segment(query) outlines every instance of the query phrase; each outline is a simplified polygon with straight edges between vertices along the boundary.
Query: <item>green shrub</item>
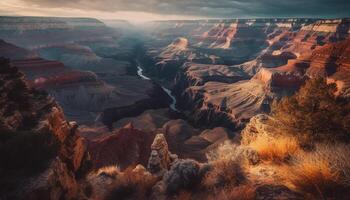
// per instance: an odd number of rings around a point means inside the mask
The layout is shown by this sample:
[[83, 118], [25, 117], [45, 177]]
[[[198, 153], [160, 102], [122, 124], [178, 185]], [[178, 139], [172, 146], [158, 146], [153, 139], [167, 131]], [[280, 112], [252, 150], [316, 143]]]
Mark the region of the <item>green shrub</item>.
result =
[[336, 88], [335, 84], [327, 84], [325, 79], [321, 78], [317, 78], [311, 79], [293, 96], [284, 98], [279, 102], [275, 102], [272, 106], [272, 113], [274, 120], [273, 122], [275, 127], [279, 128], [280, 133], [288, 134], [293, 136], [297, 136], [302, 142], [307, 144], [311, 142], [322, 141], [348, 141], [350, 137], [350, 104], [339, 97], [335, 96]]

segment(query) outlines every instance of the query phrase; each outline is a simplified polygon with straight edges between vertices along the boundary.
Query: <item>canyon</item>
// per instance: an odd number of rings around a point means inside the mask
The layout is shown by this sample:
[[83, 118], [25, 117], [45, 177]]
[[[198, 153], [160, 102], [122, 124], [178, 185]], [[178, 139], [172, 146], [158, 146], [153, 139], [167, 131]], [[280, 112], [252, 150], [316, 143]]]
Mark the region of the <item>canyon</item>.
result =
[[[37, 172], [24, 173], [14, 172], [9, 169], [0, 169], [1, 175], [10, 172], [2, 184], [12, 185], [1, 190], [0, 198], [10, 199], [29, 194], [30, 199], [82, 199], [94, 190], [94, 181], [99, 181], [97, 185], [115, 181], [108, 172], [98, 172], [106, 167], [118, 166], [118, 170], [128, 170], [131, 166], [145, 174], [150, 173], [140, 166], [159, 165], [154, 174], [163, 181], [172, 166], [177, 166], [177, 160], [193, 159], [195, 163], [186, 163], [198, 171], [207, 170], [204, 163], [208, 162], [208, 154], [227, 142], [240, 143], [240, 138], [262, 128], [265, 115], [270, 113], [273, 102], [293, 95], [310, 79], [322, 77], [329, 83], [335, 83], [337, 96], [349, 102], [350, 93], [350, 19], [309, 19], [305, 18], [257, 19], [232, 19], [155, 21], [146, 23], [140, 27], [126, 28], [132, 26], [124, 21], [106, 21], [88, 18], [26, 17], [0, 17], [0, 49], [1, 119], [0, 129], [10, 133], [29, 131], [33, 134], [44, 132], [54, 137], [47, 148], [54, 149], [53, 142], [59, 145], [46, 159], [44, 167]], [[287, 188], [276, 189], [274, 185], [271, 189], [282, 190], [293, 199], [302, 199]], [[249, 154], [253, 160], [255, 154], [245, 150], [242, 154]], [[98, 177], [89, 177], [89, 172], [96, 172]], [[105, 195], [102, 188], [96, 192]], [[23, 190], [18, 190], [19, 185], [24, 186]]]
[[145, 71], [155, 77], [159, 77], [164, 83], [173, 85], [173, 92], [177, 96], [178, 107], [191, 111], [192, 119], [196, 125], [202, 123], [213, 126], [224, 126], [233, 129], [239, 129], [253, 116], [259, 113], [269, 112], [271, 101], [293, 94], [308, 79], [320, 75], [337, 84], [340, 93], [344, 93], [346, 89], [341, 89], [346, 83], [340, 80], [336, 81], [332, 79], [342, 67], [335, 63], [340, 59], [345, 63], [340, 65], [345, 66], [347, 55], [346, 51], [339, 50], [343, 55], [330, 56], [333, 47], [329, 47], [330, 42], [346, 48], [349, 35], [349, 19], [324, 20], [310, 19], [252, 19], [242, 20], [231, 20], [183, 21], [154, 22], [150, 25], [154, 39], [145, 43], [146, 55], [144, 59], [147, 66]]

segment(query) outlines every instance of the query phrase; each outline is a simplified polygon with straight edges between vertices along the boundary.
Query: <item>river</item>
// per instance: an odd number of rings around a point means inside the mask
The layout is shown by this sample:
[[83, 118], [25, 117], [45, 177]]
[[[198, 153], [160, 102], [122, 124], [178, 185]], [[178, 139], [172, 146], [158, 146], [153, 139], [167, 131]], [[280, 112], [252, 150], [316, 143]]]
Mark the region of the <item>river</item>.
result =
[[[171, 90], [168, 89], [163, 86], [160, 87], [162, 88], [164, 92], [166, 92], [171, 99], [172, 99], [172, 103], [169, 106], [171, 109], [177, 112], [179, 112], [179, 111], [176, 107], [176, 99], [172, 94]], [[137, 72], [138, 76], [145, 80], [150, 80], [152, 79], [143, 74], [143, 70], [139, 63], [137, 61]]]

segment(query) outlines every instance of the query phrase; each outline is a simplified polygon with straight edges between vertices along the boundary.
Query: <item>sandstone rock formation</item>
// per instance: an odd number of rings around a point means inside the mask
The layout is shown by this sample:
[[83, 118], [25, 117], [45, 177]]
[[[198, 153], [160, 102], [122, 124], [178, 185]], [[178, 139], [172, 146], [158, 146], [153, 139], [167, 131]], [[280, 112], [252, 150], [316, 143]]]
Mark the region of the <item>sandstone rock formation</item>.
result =
[[268, 102], [269, 96], [269, 92], [259, 80], [251, 80], [249, 81], [243, 81], [231, 84], [216, 82], [209, 82], [201, 86], [194, 86], [187, 88], [183, 96], [187, 101], [193, 103], [191, 105], [195, 108], [193, 118], [198, 123], [205, 122], [213, 127], [218, 126], [222, 126], [235, 129], [241, 122], [244, 122], [262, 110], [266, 109], [265, 106]]
[[142, 164], [142, 165], [146, 166], [149, 157], [151, 153], [150, 147], [152, 143], [154, 137], [154, 133], [149, 133], [138, 130], [130, 126], [126, 126], [123, 128], [103, 135], [95, 139], [89, 140], [88, 149], [90, 153], [93, 166], [94, 169], [97, 169], [108, 166], [115, 165], [119, 166], [122, 170], [132, 165]]
[[313, 52], [311, 59], [311, 63], [310, 67], [307, 72], [311, 76], [318, 76], [316, 75], [326, 76], [329, 83], [336, 83], [338, 88], [338, 93], [344, 96], [349, 97], [349, 84], [350, 62], [350, 40], [348, 39], [343, 41], [331, 44], [328, 44], [323, 47], [318, 49]]
[[168, 114], [168, 109], [157, 109], [155, 110], [147, 110], [138, 116], [136, 117], [124, 118], [114, 123], [114, 128], [118, 128], [123, 127], [131, 122], [135, 128], [141, 130], [145, 132], [154, 132], [159, 128], [161, 128], [164, 124], [170, 120]]
[[153, 142], [151, 146], [151, 153], [150, 158], [149, 158], [147, 167], [149, 171], [153, 174], [159, 175], [163, 175], [166, 171], [170, 169], [171, 164], [177, 160], [177, 155], [173, 154], [170, 153], [167, 142], [163, 134], [157, 134], [155, 137]]
[[121, 128], [130, 123], [132, 123], [136, 129], [142, 130], [144, 132], [163, 133], [167, 141], [169, 150], [173, 153], [177, 154], [180, 158], [187, 158], [202, 161], [206, 161], [206, 153], [228, 139], [234, 137], [235, 134], [231, 131], [222, 127], [217, 127], [213, 129], [200, 130], [193, 127], [189, 123], [182, 119], [172, 120], [167, 109], [161, 109], [157, 110], [148, 110], [141, 114], [139, 117], [127, 118], [120, 120], [115, 124], [115, 128]]
[[[188, 85], [181, 86], [183, 87], [204, 85], [207, 82], [212, 81], [228, 83], [232, 83], [248, 78], [247, 74], [242, 70], [240, 68], [223, 65], [201, 64], [188, 62], [183, 65], [182, 68], [183, 73], [178, 73], [176, 78], [175, 83], [178, 87], [182, 83], [187, 83]], [[178, 90], [185, 88], [174, 88]]]

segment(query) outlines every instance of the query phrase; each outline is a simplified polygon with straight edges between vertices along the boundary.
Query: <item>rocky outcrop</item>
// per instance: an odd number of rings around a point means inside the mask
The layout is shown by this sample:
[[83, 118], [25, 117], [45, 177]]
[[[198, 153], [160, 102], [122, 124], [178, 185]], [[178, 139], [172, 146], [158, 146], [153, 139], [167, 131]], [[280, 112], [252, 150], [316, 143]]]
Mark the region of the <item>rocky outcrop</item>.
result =
[[[1, 148], [8, 153], [15, 152], [12, 156], [16, 156], [20, 160], [26, 155], [38, 160], [31, 162], [24, 163], [19, 166], [11, 160], [7, 160], [6, 154], [1, 154], [2, 163], [6, 162], [10, 169], [1, 164], [1, 182], [7, 184], [12, 184], [21, 185], [21, 187], [14, 187], [10, 185], [9, 190], [4, 193], [4, 198], [29, 199], [72, 199], [83, 198], [78, 181], [88, 169], [88, 163], [89, 157], [87, 153], [87, 144], [85, 140], [77, 135], [77, 124], [73, 122], [67, 122], [64, 117], [62, 110], [53, 99], [48, 97], [45, 93], [41, 93], [29, 87], [24, 80], [24, 75], [18, 71], [18, 69], [10, 65], [8, 60], [1, 60], [1, 105], [1, 135], [10, 134], [7, 140], [2, 141]], [[26, 142], [34, 142], [36, 137], [52, 138], [48, 141], [41, 139], [33, 144], [39, 147], [31, 146], [27, 147], [19, 145], [22, 137], [27, 137]], [[35, 148], [43, 148], [47, 148], [35, 153]], [[35, 169], [35, 173], [28, 171], [30, 169]], [[15, 146], [6, 146], [11, 143]], [[38, 153], [43, 154], [36, 158]], [[42, 163], [38, 169], [38, 163]], [[16, 172], [12, 171], [16, 168]]]
[[203, 45], [209, 46], [214, 48], [218, 48], [227, 49], [231, 47], [231, 43], [236, 34], [237, 30], [238, 23], [232, 22], [234, 23], [221, 23], [215, 24], [212, 28], [205, 32], [200, 36], [200, 44]]
[[338, 93], [344, 96], [349, 97], [349, 87], [350, 82], [349, 78], [350, 68], [350, 51], [349, 44], [350, 46], [350, 41], [348, 38], [347, 40], [340, 42], [325, 45], [325, 46], [319, 49], [314, 51], [311, 59], [311, 63], [310, 67], [307, 72], [308, 75], [312, 77], [318, 76], [322, 76], [327, 77], [327, 81], [330, 83], [335, 83], [338, 88]]
[[62, 72], [68, 71], [67, 67], [63, 65], [63, 63], [57, 61], [53, 61], [47, 60], [40, 58], [36, 57], [38, 58], [24, 59], [12, 60], [11, 63], [25, 73], [27, 77], [35, 82], [35, 78], [39, 78], [42, 76], [58, 75]]
[[183, 67], [182, 67], [184, 72], [185, 80], [175, 80], [175, 85], [179, 82], [183, 81], [189, 84], [187, 85], [190, 86], [199, 86], [203, 85], [207, 82], [214, 81], [214, 82], [233, 83], [248, 78], [247, 76], [241, 69], [224, 65], [199, 64], [195, 63], [185, 63]]
[[[200, 130], [195, 128], [188, 122], [183, 119], [178, 119], [178, 117], [173, 119], [168, 109], [159, 109], [157, 110], [147, 110], [139, 116], [120, 120], [114, 124], [114, 128], [121, 128], [130, 123], [132, 123], [135, 128], [145, 132], [159, 133], [164, 134], [168, 144], [169, 151], [179, 156], [179, 158], [187, 158], [205, 162], [207, 159], [205, 154], [212, 149], [226, 140], [235, 136], [235, 134], [228, 129], [221, 127], [217, 127], [213, 129]], [[93, 137], [86, 135], [88, 134], [84, 134], [88, 137]]]
[[147, 167], [150, 172], [158, 176], [162, 176], [165, 172], [166, 171], [170, 169], [171, 164], [177, 160], [177, 155], [173, 154], [170, 153], [167, 142], [163, 134], [157, 134], [155, 137], [153, 142], [151, 146], [151, 153], [148, 162]]
[[[168, 80], [172, 80], [175, 76], [180, 67], [186, 62], [190, 61], [197, 62], [206, 63], [210, 64], [215, 62], [212, 57], [206, 54], [196, 51], [195, 47], [191, 45], [187, 38], [182, 37], [176, 39], [171, 43], [163, 48], [152, 51], [145, 52], [146, 55], [142, 57], [148, 57], [145, 65], [147, 72], [153, 76], [160, 77], [164, 78]], [[145, 62], [145, 60], [142, 61]]]
[[[86, 123], [95, 121], [96, 116], [86, 115], [86, 113], [82, 114], [87, 107], [91, 109], [95, 108], [96, 101], [100, 101], [107, 97], [114, 90], [105, 83], [99, 79], [95, 73], [86, 71], [71, 70], [60, 62], [56, 61], [51, 61], [40, 58], [29, 59], [15, 60], [11, 61], [11, 65], [18, 67], [26, 76], [29, 80], [28, 81], [29, 85], [37, 89], [44, 90], [51, 94], [62, 106], [69, 119]], [[101, 108], [99, 112], [104, 111]], [[101, 107], [101, 101], [99, 105]], [[71, 117], [72, 114], [75, 117]]]
[[246, 126], [241, 132], [241, 144], [243, 145], [247, 145], [254, 141], [257, 137], [258, 136], [270, 136], [274, 129], [271, 125], [268, 124], [268, 121], [273, 119], [271, 117], [265, 114], [260, 114], [251, 118], [249, 122]]
[[93, 168], [96, 169], [113, 165], [118, 166], [122, 169], [124, 169], [130, 166], [140, 164], [146, 166], [151, 153], [150, 147], [152, 143], [155, 133], [148, 133], [132, 128], [134, 127], [130, 124], [123, 128], [115, 131], [109, 134], [106, 134], [102, 137], [90, 140], [88, 147], [91, 157]]
[[168, 142], [169, 148], [173, 153], [177, 154], [181, 158], [189, 158], [197, 160], [202, 161], [206, 160], [205, 155], [205, 148], [212, 144], [206, 140], [202, 138], [197, 136], [201, 132], [194, 128], [187, 122], [178, 118], [177, 120], [171, 120], [164, 124], [160, 130], [164, 133], [165, 137]]
[[100, 54], [104, 55], [105, 53], [95, 46], [101, 45], [106, 46], [105, 48], [109, 49], [108, 43], [115, 42], [111, 39], [109, 40], [100, 40], [81, 43], [59, 44], [55, 45], [51, 45], [47, 47], [36, 48], [36, 52], [42, 57], [49, 60], [57, 60], [72, 68], [73, 69], [77, 70], [92, 71], [99, 74], [104, 75], [110, 76], [117, 75], [125, 75], [128, 67], [130, 67], [130, 63], [126, 61], [113, 59], [112, 56], [117, 53], [115, 50], [111, 49], [111, 54], [106, 57], [99, 56]]
[[[255, 79], [260, 81], [265, 85], [270, 88], [270, 91], [279, 94], [283, 93], [283, 89], [284, 90], [290, 90], [290, 92], [294, 92], [292, 91], [295, 90], [299, 89], [301, 85], [305, 82], [306, 78], [303, 73], [304, 72], [306, 68], [301, 67], [299, 68], [295, 66], [302, 66], [302, 63], [298, 63], [290, 61], [289, 61], [287, 65], [272, 69], [264, 68], [260, 69], [260, 70], [251, 80]], [[284, 92], [285, 93], [287, 94], [287, 92]], [[306, 66], [308, 66], [307, 63]]]
[[154, 83], [142, 80], [142, 82], [149, 85], [149, 89], [146, 91], [144, 91], [145, 85], [137, 89], [141, 90], [147, 94], [146, 98], [138, 100], [130, 104], [130, 98], [127, 106], [124, 101], [124, 106], [106, 108], [103, 112], [102, 117], [102, 122], [110, 128], [112, 129], [113, 123], [123, 118], [130, 117], [134, 117], [140, 114], [146, 110], [151, 109], [163, 108], [168, 106], [170, 102], [170, 98], [164, 91], [160, 86]]
[[195, 86], [187, 88], [182, 97], [188, 102], [191, 102], [190, 106], [192, 106], [194, 113], [193, 120], [199, 124], [205, 124], [210, 125], [213, 127], [218, 126], [222, 126], [235, 129], [242, 122], [244, 122], [262, 110], [268, 109], [267, 105], [269, 100], [269, 91], [264, 84], [258, 80], [253, 79], [249, 81], [242, 81], [231, 84], [216, 82], [209, 82], [201, 86]]
[[35, 57], [35, 53], [32, 52], [23, 48], [18, 47], [5, 41], [0, 39], [0, 56], [11, 59], [22, 59], [26, 58]]
[[213, 144], [221, 143], [222, 142], [226, 140], [230, 140], [228, 139], [232, 137], [235, 136], [226, 129], [222, 127], [217, 127], [213, 129], [207, 129], [202, 132], [201, 133], [199, 136]]
[[84, 71], [68, 71], [64, 72], [60, 71], [59, 75], [53, 76], [42, 76], [38, 78], [35, 78], [31, 83], [35, 88], [48, 91], [68, 87], [74, 87], [74, 85], [93, 85], [96, 87], [101, 86], [99, 87], [103, 87], [103, 84], [99, 81], [95, 73]]
[[169, 111], [168, 107], [163, 109], [149, 110], [144, 111], [143, 113], [136, 117], [126, 118], [120, 120], [115, 123], [114, 124], [114, 128], [118, 128], [123, 127], [131, 122], [135, 128], [141, 130], [145, 132], [156, 132], [158, 128], [161, 128], [164, 124], [170, 120], [169, 116], [168, 115]]

